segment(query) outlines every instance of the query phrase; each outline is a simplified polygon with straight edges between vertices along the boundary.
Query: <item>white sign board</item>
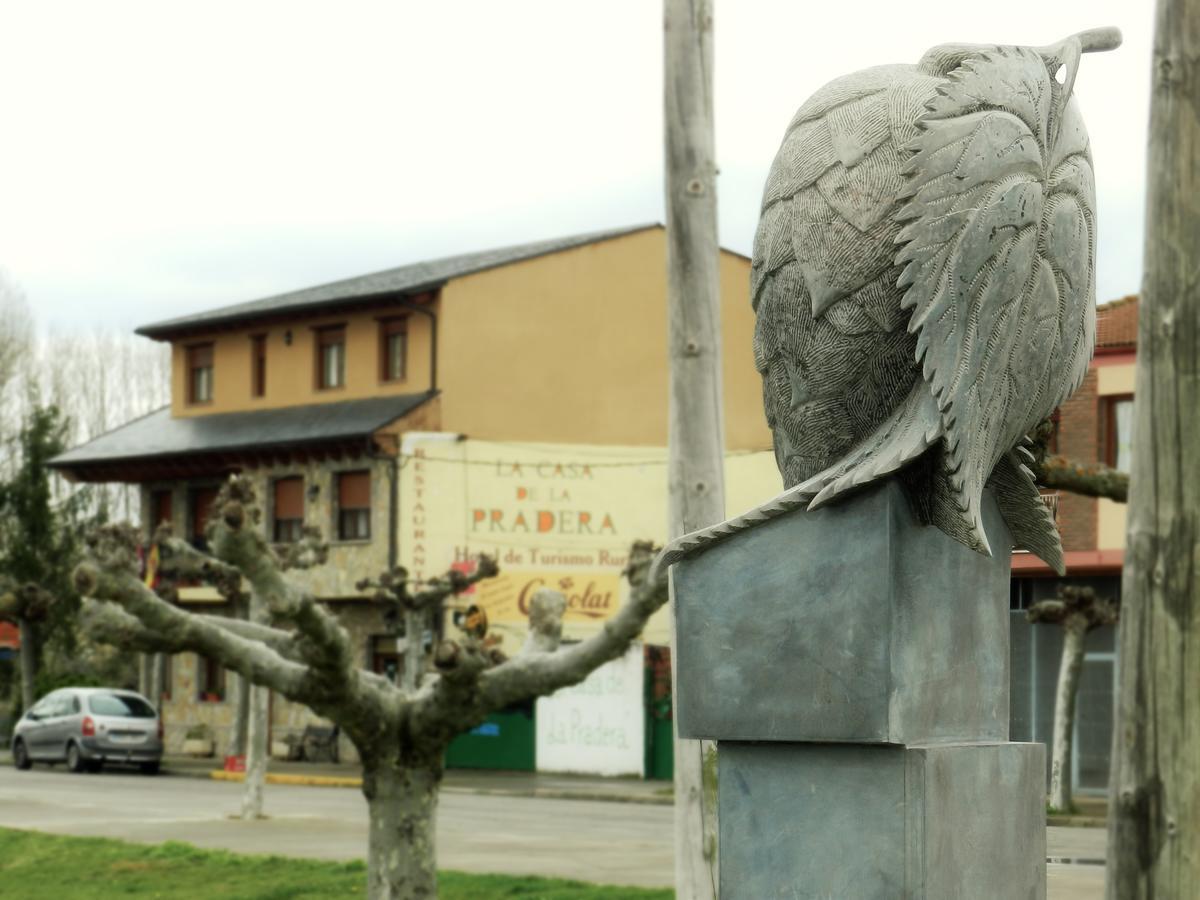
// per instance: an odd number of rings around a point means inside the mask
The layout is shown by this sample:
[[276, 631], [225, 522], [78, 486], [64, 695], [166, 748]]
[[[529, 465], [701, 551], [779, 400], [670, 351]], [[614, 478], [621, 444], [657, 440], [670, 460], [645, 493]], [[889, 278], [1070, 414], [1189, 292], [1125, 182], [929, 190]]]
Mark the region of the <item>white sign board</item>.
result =
[[536, 757], [538, 771], [618, 776], [629, 775], [644, 776], [645, 736], [643, 647], [636, 642], [624, 656], [600, 667], [583, 682], [538, 699], [536, 711]]

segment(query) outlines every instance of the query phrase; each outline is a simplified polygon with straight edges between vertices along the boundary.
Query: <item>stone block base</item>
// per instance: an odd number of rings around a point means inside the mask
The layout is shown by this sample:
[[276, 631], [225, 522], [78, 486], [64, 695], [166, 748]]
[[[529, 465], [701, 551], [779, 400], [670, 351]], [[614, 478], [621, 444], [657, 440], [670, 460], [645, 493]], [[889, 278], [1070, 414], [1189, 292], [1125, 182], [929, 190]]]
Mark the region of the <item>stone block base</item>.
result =
[[904, 747], [894, 746], [719, 742], [720, 897], [724, 900], [819, 898], [960, 900], [975, 897], [999, 900], [1045, 898], [1044, 746], [1040, 744], [990, 743]]

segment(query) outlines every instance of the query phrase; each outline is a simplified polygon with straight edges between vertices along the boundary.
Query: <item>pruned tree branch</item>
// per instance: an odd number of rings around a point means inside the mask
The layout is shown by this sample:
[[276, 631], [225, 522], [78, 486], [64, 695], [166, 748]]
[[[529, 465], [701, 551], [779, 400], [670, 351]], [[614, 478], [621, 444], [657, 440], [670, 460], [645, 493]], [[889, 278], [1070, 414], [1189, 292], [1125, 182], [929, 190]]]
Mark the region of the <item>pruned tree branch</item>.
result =
[[[81, 595], [116, 604], [141, 622], [145, 629], [156, 634], [166, 645], [156, 649], [173, 651], [190, 650], [208, 655], [251, 680], [290, 695], [302, 694], [307, 672], [305, 666], [287, 660], [262, 642], [248, 639], [170, 605], [146, 586], [138, 577], [137, 534], [130, 526], [104, 526], [89, 535], [85, 560], [75, 570], [75, 586]], [[102, 627], [116, 628], [120, 621], [110, 618], [102, 621]]]
[[1057, 455], [1053, 455], [1031, 465], [1038, 485], [1092, 497], [1105, 498], [1121, 503], [1127, 503], [1129, 478], [1127, 474], [1100, 463], [1082, 464]]
[[482, 674], [480, 687], [485, 705], [494, 709], [502, 708], [521, 698], [549, 693], [559, 688], [580, 682], [596, 667], [621, 655], [643, 629], [650, 616], [667, 602], [668, 590], [666, 580], [649, 581], [648, 574], [657, 551], [649, 542], [638, 542], [633, 545], [625, 572], [631, 587], [629, 600], [598, 634], [582, 642], [549, 652], [525, 653]]

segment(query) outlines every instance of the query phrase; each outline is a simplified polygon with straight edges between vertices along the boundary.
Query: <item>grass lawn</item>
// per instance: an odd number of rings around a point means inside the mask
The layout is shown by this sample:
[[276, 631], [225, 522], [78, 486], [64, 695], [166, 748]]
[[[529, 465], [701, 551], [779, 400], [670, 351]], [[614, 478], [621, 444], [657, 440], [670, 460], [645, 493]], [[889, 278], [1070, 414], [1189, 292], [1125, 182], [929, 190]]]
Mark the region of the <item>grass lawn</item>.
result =
[[[339, 863], [270, 856], [245, 856], [223, 851], [202, 850], [176, 841], [151, 846], [106, 839], [69, 837], [0, 828], [0, 898], [19, 900], [109, 900], [122, 897], [243, 900], [283, 900], [365, 896], [366, 871], [363, 862]], [[554, 879], [497, 875], [478, 875], [449, 871], [439, 873], [439, 900], [671, 900], [673, 891], [595, 885]]]

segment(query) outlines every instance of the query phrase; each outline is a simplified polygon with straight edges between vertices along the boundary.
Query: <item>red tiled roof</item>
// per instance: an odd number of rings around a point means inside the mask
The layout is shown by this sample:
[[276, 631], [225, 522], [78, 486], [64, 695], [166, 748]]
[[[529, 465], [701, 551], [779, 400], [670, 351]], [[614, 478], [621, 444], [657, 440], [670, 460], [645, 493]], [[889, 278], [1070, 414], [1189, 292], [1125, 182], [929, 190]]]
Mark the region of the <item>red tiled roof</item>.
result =
[[1138, 300], [1137, 295], [1130, 295], [1118, 300], [1099, 305], [1097, 309], [1097, 348], [1135, 348], [1137, 340], [1137, 318]]
[[20, 643], [18, 628], [13, 624], [5, 622], [0, 622], [0, 649], [19, 649]]

